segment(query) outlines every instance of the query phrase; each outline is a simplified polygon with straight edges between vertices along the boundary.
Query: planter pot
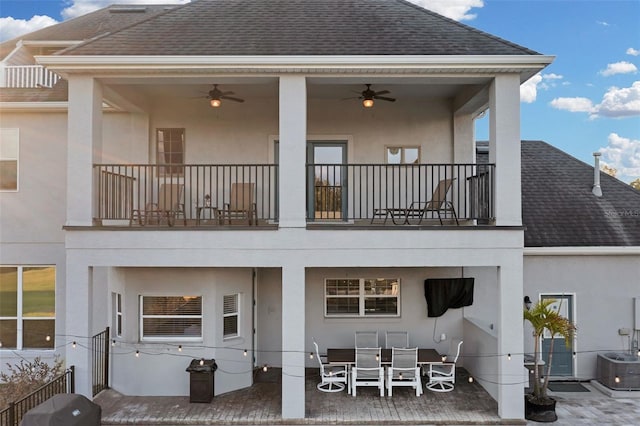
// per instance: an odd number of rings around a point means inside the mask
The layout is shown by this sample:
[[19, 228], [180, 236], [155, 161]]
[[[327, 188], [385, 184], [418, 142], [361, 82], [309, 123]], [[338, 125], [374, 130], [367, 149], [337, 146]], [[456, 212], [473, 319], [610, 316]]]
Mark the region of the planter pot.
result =
[[525, 419], [540, 422], [554, 422], [558, 419], [555, 410], [556, 400], [552, 398], [548, 398], [544, 401], [538, 401], [529, 394], [525, 394]]

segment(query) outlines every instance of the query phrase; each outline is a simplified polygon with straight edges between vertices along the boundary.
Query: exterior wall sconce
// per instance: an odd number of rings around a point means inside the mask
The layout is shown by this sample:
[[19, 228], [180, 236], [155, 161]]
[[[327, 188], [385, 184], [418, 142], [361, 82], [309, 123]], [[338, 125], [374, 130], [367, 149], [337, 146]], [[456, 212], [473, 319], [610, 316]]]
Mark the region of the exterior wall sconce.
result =
[[532, 302], [529, 296], [525, 296], [524, 299], [524, 304], [526, 309], [529, 310], [530, 310], [531, 306], [532, 306]]

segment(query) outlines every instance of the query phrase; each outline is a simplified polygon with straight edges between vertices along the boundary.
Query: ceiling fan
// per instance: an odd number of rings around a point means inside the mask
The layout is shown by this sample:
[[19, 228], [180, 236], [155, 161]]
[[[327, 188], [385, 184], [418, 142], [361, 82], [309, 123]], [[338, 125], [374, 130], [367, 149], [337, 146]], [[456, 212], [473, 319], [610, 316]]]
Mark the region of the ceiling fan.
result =
[[383, 96], [391, 92], [388, 90], [375, 91], [370, 88], [371, 84], [366, 84], [366, 89], [361, 92], [358, 98], [363, 100], [363, 107], [367, 108], [371, 108], [374, 104], [374, 100], [382, 100], [391, 102], [395, 102], [397, 99], [389, 97]]
[[209, 91], [207, 97], [210, 101], [210, 105], [215, 108], [220, 107], [223, 100], [228, 100], [236, 102], [244, 102], [244, 99], [239, 98], [228, 95], [234, 95], [234, 92], [230, 91], [224, 92], [218, 89], [218, 85], [214, 83], [213, 89]]

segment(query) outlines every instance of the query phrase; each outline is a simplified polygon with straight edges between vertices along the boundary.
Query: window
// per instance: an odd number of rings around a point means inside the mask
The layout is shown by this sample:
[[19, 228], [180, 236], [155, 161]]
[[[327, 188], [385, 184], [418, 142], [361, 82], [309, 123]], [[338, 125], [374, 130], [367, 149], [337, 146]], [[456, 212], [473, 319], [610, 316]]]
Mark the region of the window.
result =
[[188, 340], [197, 341], [202, 340], [202, 296], [140, 296], [140, 310], [141, 314], [140, 323], [140, 338], [147, 341]]
[[0, 271], [0, 339], [2, 349], [53, 349], [55, 345], [55, 266], [1, 266]]
[[19, 129], [0, 129], [0, 191], [18, 191], [18, 167]]
[[393, 146], [386, 148], [386, 158], [387, 164], [420, 164], [420, 147], [409, 147]]
[[119, 293], [112, 293], [112, 306], [113, 314], [112, 327], [113, 335], [116, 337], [122, 337], [123, 320], [123, 316], [122, 295]]
[[225, 295], [223, 299], [223, 338], [225, 339], [239, 336], [239, 294], [234, 294], [232, 295]]
[[173, 175], [182, 176], [184, 168], [185, 136], [185, 128], [157, 128], [156, 163], [160, 166], [158, 170], [159, 175], [164, 176]]
[[398, 279], [376, 278], [368, 279], [325, 279], [325, 315], [339, 317], [390, 316], [399, 316], [400, 287]]

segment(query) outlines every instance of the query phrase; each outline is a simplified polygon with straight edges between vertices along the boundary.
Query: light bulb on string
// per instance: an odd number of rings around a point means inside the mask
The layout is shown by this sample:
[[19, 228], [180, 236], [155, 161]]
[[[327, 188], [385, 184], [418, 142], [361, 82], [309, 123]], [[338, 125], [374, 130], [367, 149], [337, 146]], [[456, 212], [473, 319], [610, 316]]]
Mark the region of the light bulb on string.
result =
[[616, 383], [620, 383], [621, 380], [619, 376], [616, 376], [614, 380], [615, 382]]
[[139, 350], [136, 350], [135, 355], [137, 357], [141, 356], [140, 355], [140, 354]]
[[115, 346], [116, 345], [116, 341], [114, 338], [112, 341], [112, 346]]
[[507, 356], [507, 358], [510, 362], [511, 358], [511, 356], [510, 352]]
[[181, 352], [182, 352], [182, 345], [179, 345], [178, 347], [178, 351]]
[[76, 341], [73, 341], [72, 343], [72, 347], [75, 349], [77, 345]]
[[45, 339], [48, 343], [51, 339], [51, 336], [49, 335], [48, 334], [45, 338]]
[[246, 357], [247, 355], [247, 350], [245, 349], [244, 348], [243, 355], [244, 356]]
[[315, 358], [314, 357], [313, 352], [310, 352], [309, 357], [311, 359]]
[[204, 358], [202, 358], [199, 363], [201, 367], [202, 366], [206, 363], [205, 362]]
[[264, 371], [262, 372], [267, 372], [268, 370], [268, 366], [265, 364], [262, 369]]
[[471, 376], [469, 376], [468, 381], [469, 383], [473, 383], [474, 381], [473, 377]]

